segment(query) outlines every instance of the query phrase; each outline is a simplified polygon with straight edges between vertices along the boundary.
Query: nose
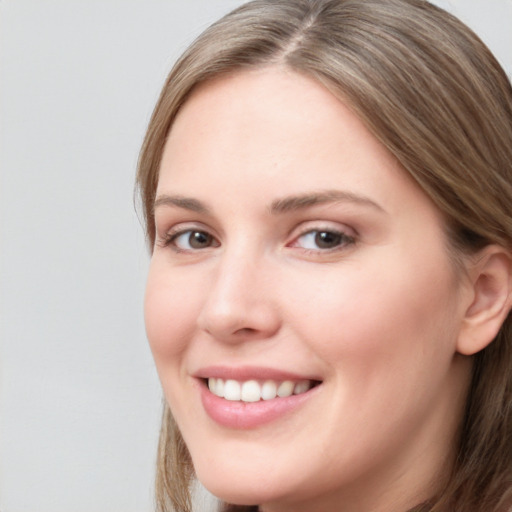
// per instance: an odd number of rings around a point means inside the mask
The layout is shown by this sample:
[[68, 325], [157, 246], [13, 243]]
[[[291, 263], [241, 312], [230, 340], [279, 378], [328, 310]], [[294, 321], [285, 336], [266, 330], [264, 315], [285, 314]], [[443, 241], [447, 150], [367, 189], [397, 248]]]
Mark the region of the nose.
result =
[[206, 285], [208, 289], [205, 301], [199, 314], [198, 321], [199, 328], [220, 341], [232, 343], [248, 340], [267, 339], [272, 337], [279, 330], [281, 323], [279, 309], [275, 300], [275, 291], [270, 273], [266, 271], [266, 267], [262, 260], [250, 259], [241, 254], [230, 258], [220, 257], [212, 274], [212, 280]]

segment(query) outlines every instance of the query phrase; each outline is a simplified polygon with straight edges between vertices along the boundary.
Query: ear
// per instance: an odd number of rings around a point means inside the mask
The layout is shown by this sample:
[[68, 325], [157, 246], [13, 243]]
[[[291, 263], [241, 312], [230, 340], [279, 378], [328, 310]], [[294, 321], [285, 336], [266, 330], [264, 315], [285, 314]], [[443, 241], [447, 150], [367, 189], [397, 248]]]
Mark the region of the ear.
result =
[[457, 342], [457, 351], [464, 355], [472, 355], [483, 349], [495, 339], [512, 306], [512, 256], [508, 250], [496, 245], [490, 245], [483, 249], [471, 263], [468, 267], [469, 282], [472, 301], [466, 311]]

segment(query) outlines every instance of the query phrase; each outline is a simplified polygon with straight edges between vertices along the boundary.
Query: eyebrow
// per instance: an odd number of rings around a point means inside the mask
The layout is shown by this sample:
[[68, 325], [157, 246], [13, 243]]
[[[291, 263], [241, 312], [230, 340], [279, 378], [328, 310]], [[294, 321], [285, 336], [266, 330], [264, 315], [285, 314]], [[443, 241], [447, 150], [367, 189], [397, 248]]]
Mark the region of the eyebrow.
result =
[[315, 193], [311, 193], [300, 195], [286, 197], [273, 201], [270, 207], [271, 213], [284, 213], [308, 208], [314, 206], [329, 203], [349, 202], [371, 207], [377, 210], [385, 213], [385, 211], [379, 204], [367, 197], [347, 191], [335, 190], [328, 190]]
[[200, 201], [196, 199], [182, 196], [178, 195], [172, 195], [162, 194], [157, 197], [155, 201], [153, 206], [153, 210], [161, 206], [173, 206], [203, 214], [209, 214], [210, 212], [209, 208]]
[[[289, 196], [277, 199], [272, 202], [269, 208], [270, 214], [280, 214], [309, 208], [313, 206], [331, 203], [349, 202], [371, 207], [372, 208], [385, 213], [385, 211], [379, 204], [367, 197], [347, 191], [333, 190], [332, 190]], [[176, 207], [202, 214], [211, 214], [211, 210], [202, 202], [194, 198], [177, 195], [162, 194], [157, 197], [154, 203], [153, 210], [161, 206], [167, 206]]]

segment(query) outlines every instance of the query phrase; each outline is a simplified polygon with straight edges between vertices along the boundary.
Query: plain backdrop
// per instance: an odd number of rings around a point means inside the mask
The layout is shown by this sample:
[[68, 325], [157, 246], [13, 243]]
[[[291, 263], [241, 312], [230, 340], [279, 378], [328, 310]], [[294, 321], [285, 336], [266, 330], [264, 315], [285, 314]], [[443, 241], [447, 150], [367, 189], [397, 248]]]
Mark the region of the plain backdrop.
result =
[[[144, 333], [142, 306], [145, 275], [148, 261], [142, 230], [133, 207], [133, 183], [138, 152], [157, 94], [175, 58], [202, 29], [225, 12], [243, 2], [235, 0], [0, 0], [0, 501], [1, 512], [150, 512], [153, 508], [153, 485], [155, 452], [161, 406], [161, 392]], [[456, 13], [484, 39], [512, 75], [512, 0], [440, 0], [436, 3]], [[199, 504], [198, 510], [212, 507]]]

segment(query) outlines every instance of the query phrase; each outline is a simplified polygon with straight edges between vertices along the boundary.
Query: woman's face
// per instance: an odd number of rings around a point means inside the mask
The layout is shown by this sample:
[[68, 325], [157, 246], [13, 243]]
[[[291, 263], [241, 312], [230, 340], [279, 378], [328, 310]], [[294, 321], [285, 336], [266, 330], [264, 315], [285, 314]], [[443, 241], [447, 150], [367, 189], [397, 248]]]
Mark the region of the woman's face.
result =
[[155, 207], [157, 238], [150, 266], [145, 305], [147, 332], [164, 392], [190, 452], [198, 477], [213, 493], [232, 503], [263, 504], [263, 510], [357, 510], [396, 511], [428, 496], [430, 480], [447, 460], [463, 404], [470, 363], [456, 354], [456, 342], [467, 305], [460, 280], [449, 257], [441, 217], [437, 209], [351, 111], [317, 82], [290, 71], [271, 68], [237, 73], [199, 87], [180, 111], [168, 138], [162, 160]]

